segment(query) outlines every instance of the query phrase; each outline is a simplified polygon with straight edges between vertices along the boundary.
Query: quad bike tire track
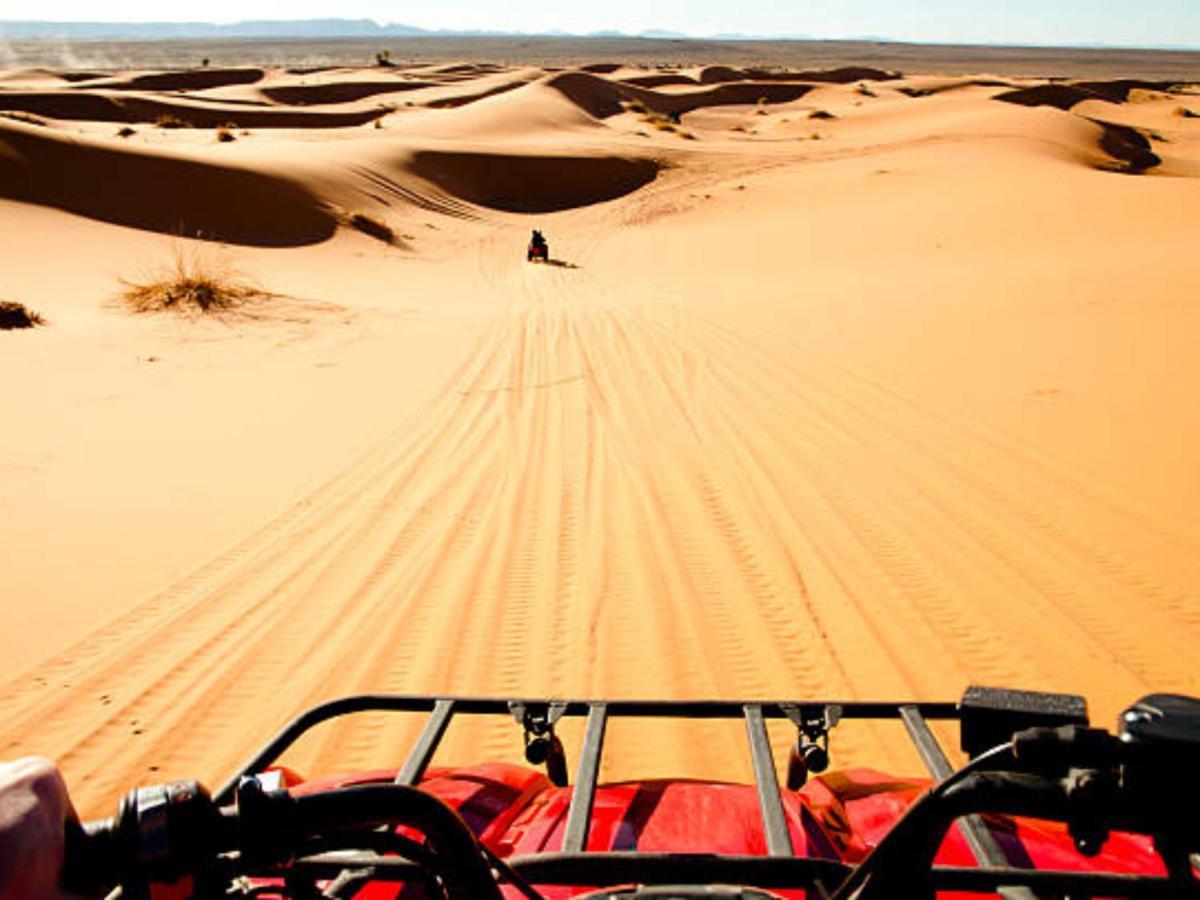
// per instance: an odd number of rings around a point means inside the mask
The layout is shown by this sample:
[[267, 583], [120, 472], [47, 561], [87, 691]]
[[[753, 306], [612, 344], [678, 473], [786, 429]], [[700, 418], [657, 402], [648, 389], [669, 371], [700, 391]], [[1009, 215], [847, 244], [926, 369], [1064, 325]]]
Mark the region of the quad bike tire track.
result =
[[[972, 425], [928, 409], [788, 336], [755, 332], [645, 298], [635, 300], [581, 269], [513, 263], [511, 230], [500, 226], [478, 249], [476, 290], [497, 300], [497, 312], [446, 385], [380, 443], [277, 518], [183, 580], [9, 685], [0, 703], [6, 755], [36, 750], [61, 761], [84, 814], [108, 813], [128, 786], [172, 776], [219, 781], [290, 716], [319, 701], [353, 692], [516, 694], [568, 696], [948, 699], [969, 682], [1086, 691], [1101, 721], [1142, 691], [1189, 688], [1200, 621], [1194, 590], [1196, 548], [1069, 472]], [[669, 727], [613, 725], [603, 775], [608, 778], [654, 775], [748, 778], [741, 728], [699, 724], [687, 740], [663, 741]], [[314, 734], [287, 761], [309, 773], [397, 764], [420, 723], [410, 718], [367, 716], [359, 723]], [[837, 764], [920, 771], [896, 725], [839, 728], [834, 747]], [[462, 723], [451, 728], [442, 761], [519, 760], [520, 738], [513, 724]], [[1148, 625], [1133, 632], [1121, 626], [1132, 609]], [[579, 729], [565, 728], [568, 753], [578, 747]], [[591, 260], [597, 245], [578, 245], [576, 259]], [[773, 728], [779, 754], [788, 734]]]

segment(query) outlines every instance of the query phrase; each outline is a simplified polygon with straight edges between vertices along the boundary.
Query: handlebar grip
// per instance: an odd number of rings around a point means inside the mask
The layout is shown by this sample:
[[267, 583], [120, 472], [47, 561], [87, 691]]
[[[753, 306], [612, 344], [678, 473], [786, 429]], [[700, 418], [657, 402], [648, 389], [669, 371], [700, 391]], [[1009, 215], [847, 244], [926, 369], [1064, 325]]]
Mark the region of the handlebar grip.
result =
[[126, 887], [169, 882], [196, 872], [229, 845], [231, 835], [224, 815], [212, 802], [206, 790], [195, 781], [182, 781], [140, 788], [130, 792], [122, 801], [116, 817], [85, 823], [71, 822], [66, 825], [64, 861], [61, 879], [64, 888], [81, 893], [98, 893], [119, 885]]
[[115, 866], [120, 857], [118, 849], [118, 830], [114, 819], [108, 818], [81, 824], [75, 820], [68, 821], [65, 826], [64, 856], [61, 885], [67, 891], [83, 894], [95, 894], [110, 891], [120, 879]]
[[212, 863], [226, 850], [237, 850], [242, 864], [274, 866], [289, 864], [307, 839], [343, 832], [404, 824], [423, 832], [436, 856], [448, 862], [437, 874], [445, 881], [449, 896], [474, 900], [501, 900], [501, 895], [473, 832], [457, 812], [442, 801], [415, 788], [395, 784], [352, 786], [295, 798], [285, 790], [266, 790], [258, 779], [247, 779], [239, 787], [236, 807], [218, 808], [197, 782], [177, 782], [137, 789], [125, 797], [115, 818], [66, 825], [62, 887], [73, 892], [91, 894], [104, 892], [119, 884], [139, 897], [148, 885], [174, 882], [183, 876], [210, 877]]

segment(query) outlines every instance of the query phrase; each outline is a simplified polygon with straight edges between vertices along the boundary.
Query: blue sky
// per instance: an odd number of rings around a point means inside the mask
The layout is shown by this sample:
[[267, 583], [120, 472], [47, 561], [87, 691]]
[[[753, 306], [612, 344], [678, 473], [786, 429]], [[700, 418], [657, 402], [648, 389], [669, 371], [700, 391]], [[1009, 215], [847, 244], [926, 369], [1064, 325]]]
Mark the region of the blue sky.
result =
[[1133, 46], [1200, 46], [1200, 0], [948, 0], [645, 0], [516, 0], [510, 3], [493, 0], [337, 0], [291, 0], [287, 4], [265, 0], [179, 0], [167, 5], [158, 0], [136, 0], [100, 5], [91, 0], [43, 0], [37, 3], [6, 3], [0, 18], [79, 20], [185, 20], [230, 21], [253, 18], [363, 17], [433, 28], [474, 28], [526, 31], [560, 30], [578, 32], [611, 29], [634, 32], [657, 27], [701, 36], [721, 32], [830, 37], [878, 35], [900, 40], [985, 43], [1102, 44]]

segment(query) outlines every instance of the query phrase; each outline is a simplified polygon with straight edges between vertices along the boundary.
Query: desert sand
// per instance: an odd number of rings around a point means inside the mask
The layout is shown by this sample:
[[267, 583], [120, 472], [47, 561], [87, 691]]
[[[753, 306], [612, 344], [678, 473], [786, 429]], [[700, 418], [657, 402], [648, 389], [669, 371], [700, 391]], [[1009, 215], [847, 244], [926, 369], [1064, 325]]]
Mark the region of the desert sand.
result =
[[[61, 762], [84, 815], [107, 814], [128, 786], [175, 776], [218, 782], [291, 716], [318, 701], [354, 692], [689, 698], [955, 699], [969, 682], [1085, 694], [1099, 723], [1148, 691], [1200, 692], [1200, 404], [1200, 302], [1200, 88], [1149, 80], [1056, 81], [990, 74], [904, 76], [870, 68], [802, 71], [455, 63], [309, 71], [241, 67], [172, 72], [29, 69], [0, 72], [0, 297], [40, 312], [44, 326], [0, 333], [0, 548], [0, 731], [3, 756], [40, 752]], [[677, 734], [616, 724], [609, 739], [605, 778], [669, 774], [744, 779], [750, 770], [736, 725]], [[120, 304], [120, 291], [178, 253], [234, 268], [265, 295], [222, 314], [135, 314]], [[309, 774], [398, 763], [417, 722], [374, 718], [309, 740], [288, 761]], [[841, 727], [833, 737], [834, 764], [921, 771], [898, 728]], [[520, 757], [516, 726], [454, 727], [440, 761]], [[527, 264], [524, 245], [533, 226], [548, 234], [552, 264]]]

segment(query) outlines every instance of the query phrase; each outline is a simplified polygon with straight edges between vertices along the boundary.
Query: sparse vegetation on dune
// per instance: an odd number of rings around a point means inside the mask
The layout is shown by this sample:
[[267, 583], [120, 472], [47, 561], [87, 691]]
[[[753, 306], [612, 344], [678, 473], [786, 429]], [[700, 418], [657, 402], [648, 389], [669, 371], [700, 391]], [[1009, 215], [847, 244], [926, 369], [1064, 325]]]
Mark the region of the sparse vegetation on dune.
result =
[[234, 133], [237, 127], [235, 123], [229, 123], [219, 127], [216, 132], [216, 137], [219, 142], [232, 142], [237, 139]]
[[154, 126], [165, 129], [179, 129], [191, 127], [190, 124], [177, 116], [167, 113], [158, 116], [155, 121]]
[[29, 328], [44, 324], [44, 319], [37, 313], [27, 308], [23, 304], [12, 301], [0, 301], [0, 330], [9, 330]]
[[136, 134], [136, 130], [130, 126], [123, 126], [117, 131], [116, 135], [121, 138], [127, 138]]
[[820, 120], [832, 120], [837, 118], [836, 115], [826, 110], [820, 109], [811, 112], [808, 117], [811, 119]]
[[122, 281], [123, 289], [119, 299], [133, 312], [144, 313], [166, 312], [212, 314], [234, 309], [250, 301], [267, 296], [265, 291], [238, 275], [228, 263], [199, 251], [176, 247], [171, 261], [140, 281]]
[[652, 110], [640, 99], [622, 101], [623, 108], [628, 112], [638, 114], [640, 121], [659, 131], [676, 132], [681, 122], [679, 113], [663, 113]]

